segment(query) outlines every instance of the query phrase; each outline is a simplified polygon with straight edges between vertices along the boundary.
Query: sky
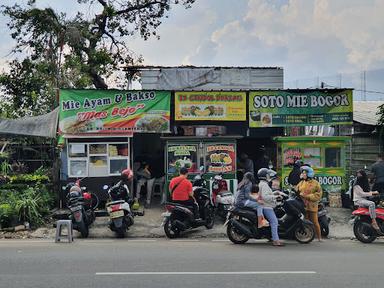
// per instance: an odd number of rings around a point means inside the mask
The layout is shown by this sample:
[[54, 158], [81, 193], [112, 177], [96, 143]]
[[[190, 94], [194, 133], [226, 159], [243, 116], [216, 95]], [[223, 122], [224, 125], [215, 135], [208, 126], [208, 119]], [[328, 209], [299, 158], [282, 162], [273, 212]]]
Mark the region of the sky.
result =
[[[175, 7], [169, 12], [169, 16], [158, 29], [160, 40], [152, 39], [145, 41], [138, 36], [127, 39], [128, 46], [138, 54], [143, 55], [146, 65], [175, 66], [185, 65], [206, 66], [232, 66], [283, 67], [285, 88], [314, 88], [323, 82], [327, 85], [355, 88], [355, 98], [364, 98], [371, 100], [384, 100], [384, 71], [384, 0], [197, 0], [191, 9]], [[12, 57], [8, 54], [14, 42], [10, 39], [5, 17], [0, 15], [0, 66], [5, 68], [6, 62]], [[71, 17], [79, 6], [75, 0], [37, 0], [38, 4], [42, 7], [50, 6], [65, 12]], [[87, 4], [80, 9], [90, 16], [94, 12]], [[362, 93], [364, 74], [366, 90], [383, 93]], [[2, 4], [13, 4], [16, 0], [1, 0]]]

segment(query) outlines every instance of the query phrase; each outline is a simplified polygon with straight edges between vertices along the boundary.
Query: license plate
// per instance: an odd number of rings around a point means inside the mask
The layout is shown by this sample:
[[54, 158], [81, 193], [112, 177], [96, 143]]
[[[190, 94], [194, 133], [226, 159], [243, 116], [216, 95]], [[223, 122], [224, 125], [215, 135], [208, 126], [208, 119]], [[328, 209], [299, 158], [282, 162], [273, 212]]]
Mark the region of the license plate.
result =
[[110, 218], [114, 219], [115, 218], [123, 217], [124, 215], [124, 211], [122, 210], [118, 210], [120, 211], [115, 211], [110, 213]]

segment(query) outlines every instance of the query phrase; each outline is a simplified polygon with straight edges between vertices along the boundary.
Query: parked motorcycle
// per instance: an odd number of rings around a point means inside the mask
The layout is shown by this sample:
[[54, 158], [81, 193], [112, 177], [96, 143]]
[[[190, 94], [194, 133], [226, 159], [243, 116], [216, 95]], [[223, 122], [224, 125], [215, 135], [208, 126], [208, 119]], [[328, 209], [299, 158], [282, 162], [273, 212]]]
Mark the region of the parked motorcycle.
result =
[[[300, 197], [296, 196], [288, 196], [287, 194], [280, 192], [281, 200], [275, 209], [276, 216], [278, 217], [279, 226], [278, 231], [279, 237], [283, 238], [294, 239], [300, 243], [309, 243], [314, 239], [315, 233], [313, 223], [305, 219], [304, 218], [305, 209], [304, 208], [304, 204]], [[251, 238], [260, 239], [264, 238], [271, 239], [271, 231], [270, 227], [258, 228], [257, 221], [257, 212], [250, 208], [240, 208], [232, 207], [227, 217], [227, 221], [223, 224], [227, 226], [227, 236], [234, 244], [242, 244], [247, 242]]]
[[372, 220], [369, 213], [369, 209], [364, 207], [358, 207], [351, 213], [354, 217], [353, 224], [353, 231], [356, 238], [360, 241], [364, 243], [370, 243], [374, 241], [378, 237], [384, 235], [384, 208], [377, 207], [380, 201], [380, 196], [369, 197], [369, 200], [374, 201], [376, 205], [376, 220], [379, 227], [381, 231], [376, 231], [371, 224]]
[[72, 220], [73, 226], [74, 229], [80, 232], [83, 238], [87, 238], [89, 234], [89, 226], [94, 222], [95, 218], [95, 213], [94, 211], [98, 205], [99, 201], [97, 196], [95, 194], [86, 192], [86, 187], [80, 187], [80, 180], [77, 180], [75, 183], [71, 182], [62, 188], [67, 191], [67, 206], [71, 212], [68, 219]]
[[318, 207], [318, 220], [320, 227], [322, 236], [327, 237], [329, 234], [329, 224], [331, 220], [332, 219], [328, 216], [328, 212], [325, 207], [326, 206], [326, 202], [323, 200], [319, 202]]
[[204, 226], [208, 229], [212, 229], [214, 225], [214, 207], [212, 202], [212, 198], [209, 191], [206, 187], [206, 182], [202, 176], [203, 175], [196, 175], [193, 182], [193, 186], [194, 196], [197, 202], [200, 218], [196, 219], [191, 206], [187, 206], [172, 202], [168, 202], [165, 204], [166, 212], [161, 215], [164, 217], [162, 225], [164, 227], [164, 231], [167, 237], [171, 239], [179, 237], [180, 233], [187, 230], [202, 226]]
[[222, 219], [226, 219], [226, 217], [231, 206], [234, 202], [234, 197], [233, 195], [228, 189], [227, 181], [224, 179], [222, 174], [218, 174], [213, 177], [212, 182], [212, 200], [214, 205], [216, 209], [216, 214], [222, 218]]
[[120, 182], [110, 188], [107, 184], [103, 186], [104, 190], [108, 190], [109, 200], [106, 204], [106, 208], [110, 218], [109, 228], [116, 233], [118, 238], [124, 238], [130, 226], [134, 225], [134, 216], [143, 216], [145, 212], [133, 211], [130, 209], [133, 204], [133, 200], [130, 194], [128, 187]]

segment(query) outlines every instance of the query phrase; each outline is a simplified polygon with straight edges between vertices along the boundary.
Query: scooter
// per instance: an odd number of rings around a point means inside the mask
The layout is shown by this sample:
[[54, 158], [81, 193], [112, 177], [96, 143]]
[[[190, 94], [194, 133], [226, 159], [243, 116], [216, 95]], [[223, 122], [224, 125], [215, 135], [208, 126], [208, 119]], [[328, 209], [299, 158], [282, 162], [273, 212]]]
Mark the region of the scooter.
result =
[[231, 206], [234, 202], [234, 197], [232, 193], [228, 190], [228, 186], [226, 180], [224, 179], [223, 178], [222, 174], [218, 174], [213, 177], [212, 186], [212, 200], [214, 205], [216, 209], [216, 214], [225, 220], [229, 210]]
[[162, 214], [163, 218], [162, 226], [164, 227], [164, 231], [167, 237], [171, 239], [179, 237], [182, 231], [183, 232], [197, 227], [204, 226], [208, 229], [212, 229], [214, 225], [214, 207], [212, 202], [212, 198], [209, 191], [206, 187], [206, 182], [200, 174], [195, 176], [193, 183], [193, 190], [195, 199], [196, 199], [199, 211], [199, 218], [195, 218], [193, 211], [194, 207], [190, 206], [187, 206], [172, 202], [166, 202], [165, 205], [166, 212]]
[[[64, 190], [68, 191], [67, 198], [67, 207], [70, 209], [71, 213], [69, 217], [73, 224], [73, 228], [79, 232], [83, 238], [87, 238], [89, 234], [89, 227], [94, 221], [96, 217], [94, 211], [98, 205], [99, 201], [97, 196], [95, 194], [86, 192], [86, 187], [80, 187], [80, 181], [82, 180], [78, 180], [74, 183], [72, 182], [61, 188]], [[79, 191], [70, 191], [73, 186], [77, 186]]]
[[322, 236], [327, 237], [329, 234], [329, 224], [331, 220], [332, 219], [328, 216], [328, 212], [325, 207], [326, 206], [326, 202], [323, 200], [319, 202], [318, 207], [318, 220], [320, 227]]
[[[301, 198], [297, 196], [293, 197], [290, 197], [284, 193], [280, 192], [281, 197], [280, 202], [275, 209], [275, 212], [278, 218], [279, 226], [278, 231], [279, 237], [283, 238], [294, 239], [300, 243], [304, 244], [309, 243], [314, 239], [315, 233], [313, 223], [305, 219], [304, 218], [305, 209]], [[247, 242], [251, 238], [260, 239], [264, 238], [271, 239], [271, 231], [270, 227], [258, 228], [257, 221], [257, 212], [250, 208], [240, 208], [232, 207], [227, 217], [227, 220], [224, 225], [227, 226], [227, 235], [231, 242], [235, 244], [242, 244]]]
[[[351, 213], [354, 217], [353, 222], [353, 231], [356, 238], [361, 242], [366, 243], [370, 243], [374, 241], [378, 237], [384, 235], [384, 208], [378, 207], [376, 206], [376, 220], [379, 227], [381, 231], [376, 231], [371, 224], [372, 220], [369, 213], [369, 209], [364, 207], [356, 207], [358, 208]], [[375, 197], [370, 197], [369, 200], [374, 201], [376, 205], [380, 202], [380, 195]]]
[[130, 226], [134, 225], [134, 216], [143, 216], [144, 212], [135, 211], [131, 211], [131, 205], [133, 204], [133, 200], [130, 196], [129, 190], [127, 186], [120, 182], [110, 188], [107, 184], [103, 186], [104, 190], [108, 190], [109, 200], [106, 204], [106, 208], [110, 218], [109, 227], [111, 230], [115, 232], [118, 238], [124, 238]]

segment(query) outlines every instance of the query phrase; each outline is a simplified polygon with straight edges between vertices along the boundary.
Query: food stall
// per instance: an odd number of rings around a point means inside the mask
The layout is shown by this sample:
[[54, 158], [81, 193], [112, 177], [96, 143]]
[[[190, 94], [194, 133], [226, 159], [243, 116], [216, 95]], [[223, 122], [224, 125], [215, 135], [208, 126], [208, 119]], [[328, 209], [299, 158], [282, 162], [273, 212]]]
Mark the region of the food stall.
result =
[[330, 205], [336, 207], [341, 206], [341, 193], [347, 191], [346, 166], [346, 145], [351, 138], [344, 136], [333, 136], [329, 137], [319, 136], [301, 136], [297, 137], [275, 137], [278, 145], [278, 162], [277, 171], [282, 180], [283, 187], [288, 185], [288, 176], [292, 169], [293, 164], [297, 159], [302, 160], [304, 164], [308, 164], [315, 170], [315, 177], [319, 182], [323, 188], [324, 196], [329, 198]]
[[[99, 197], [101, 201], [106, 201], [107, 193], [102, 188], [105, 184], [110, 185], [118, 181], [121, 171], [132, 166], [132, 154], [131, 139], [134, 133], [166, 133], [170, 131], [170, 91], [133, 91], [111, 90], [79, 90], [65, 89], [60, 91], [59, 135], [62, 140], [61, 163], [61, 178], [62, 184], [82, 178], [82, 184]], [[61, 195], [63, 201], [65, 195]]]
[[[197, 137], [193, 136], [183, 136], [179, 137], [162, 137], [166, 145], [165, 153], [166, 189], [168, 190], [170, 180], [174, 177], [178, 175], [181, 167], [186, 167], [189, 172], [189, 179], [192, 181], [195, 176], [202, 173], [204, 178], [209, 181], [209, 189], [211, 189], [210, 179], [215, 175], [221, 173], [223, 174], [223, 178], [227, 180], [229, 190], [233, 192], [237, 190], [236, 167], [236, 140], [242, 136]], [[201, 172], [200, 167], [204, 167], [203, 172]]]

